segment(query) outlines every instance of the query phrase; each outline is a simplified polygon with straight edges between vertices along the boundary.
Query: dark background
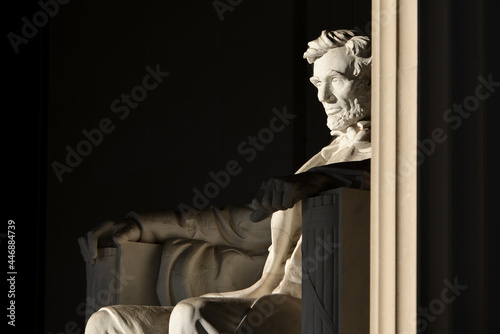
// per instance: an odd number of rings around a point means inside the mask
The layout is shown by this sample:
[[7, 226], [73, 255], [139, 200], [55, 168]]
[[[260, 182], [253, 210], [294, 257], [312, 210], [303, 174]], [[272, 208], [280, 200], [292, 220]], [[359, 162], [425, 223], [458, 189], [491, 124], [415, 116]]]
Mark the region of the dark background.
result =
[[449, 138], [446, 142], [437, 145], [434, 153], [426, 158], [419, 168], [419, 298], [418, 305], [420, 312], [419, 319], [426, 319], [424, 313], [435, 307], [445, 286], [444, 279], [467, 287], [457, 298], [436, 316], [431, 313], [430, 320], [418, 328], [424, 333], [499, 333], [500, 295], [498, 285], [500, 277], [498, 269], [499, 244], [498, 192], [500, 181], [498, 170], [498, 126], [500, 118], [500, 93], [497, 89], [472, 112], [462, 119], [461, 124], [447, 122], [443, 117], [444, 113], [455, 105], [463, 105], [476, 95], [476, 89], [481, 83], [479, 77], [486, 79], [490, 76], [496, 82], [500, 82], [499, 51], [500, 27], [498, 23], [499, 2], [486, 0], [481, 1], [455, 0], [451, 1], [421, 1], [419, 11], [419, 113], [420, 141], [430, 137], [435, 128], [441, 128]]
[[[16, 220], [17, 328], [39, 333], [83, 332], [84, 318], [78, 308], [85, 299], [85, 268], [76, 239], [104, 220], [122, 218], [129, 210], [175, 209], [181, 202], [191, 206], [194, 187], [202, 188], [210, 179], [208, 172], [222, 170], [230, 159], [240, 161], [243, 171], [210, 202], [215, 205], [236, 204], [250, 200], [262, 180], [270, 176], [291, 173], [329, 141], [322, 105], [315, 101], [315, 92], [308, 80], [311, 70], [302, 56], [308, 41], [317, 37], [322, 29], [358, 28], [369, 34], [370, 1], [284, 1], [242, 1], [220, 19], [211, 1], [72, 1], [59, 7], [59, 12], [15, 55], [8, 39], [4, 38], [3, 140], [4, 154], [4, 221]], [[431, 323], [425, 332], [496, 333], [499, 325], [494, 320], [499, 311], [496, 267], [498, 223], [496, 216], [498, 177], [496, 169], [496, 138], [500, 95], [495, 93], [480, 108], [458, 131], [447, 129], [450, 139], [419, 167], [419, 307], [426, 307], [441, 293], [444, 277], [468, 285], [468, 290]], [[473, 92], [479, 75], [492, 73], [495, 81], [500, 81], [497, 57], [498, 30], [494, 1], [447, 1], [420, 2], [420, 139], [427, 138], [435, 127], [447, 128], [442, 119], [442, 112]], [[74, 148], [84, 137], [80, 131], [95, 129], [103, 118], [110, 118], [116, 127], [72, 172], [63, 174], [63, 182], [58, 181], [50, 164], [56, 161], [64, 163], [67, 145]], [[123, 121], [109, 109], [111, 102], [142, 82], [147, 66], [156, 67], [171, 74]], [[238, 145], [269, 125], [273, 108], [284, 109], [298, 116], [248, 164], [237, 150]], [[5, 3], [2, 22], [5, 37], [9, 32], [20, 34], [23, 15], [29, 19], [41, 8], [34, 0]]]

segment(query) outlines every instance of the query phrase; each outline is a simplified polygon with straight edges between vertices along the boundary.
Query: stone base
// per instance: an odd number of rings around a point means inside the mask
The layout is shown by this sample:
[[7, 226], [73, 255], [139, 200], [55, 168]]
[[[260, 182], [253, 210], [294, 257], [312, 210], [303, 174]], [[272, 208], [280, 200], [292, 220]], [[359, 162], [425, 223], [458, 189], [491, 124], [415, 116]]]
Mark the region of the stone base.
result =
[[302, 262], [303, 266], [302, 275], [302, 333], [325, 333], [340, 334], [369, 333], [370, 277], [370, 195], [369, 191], [346, 188], [340, 188], [322, 193], [303, 202], [302, 243]]

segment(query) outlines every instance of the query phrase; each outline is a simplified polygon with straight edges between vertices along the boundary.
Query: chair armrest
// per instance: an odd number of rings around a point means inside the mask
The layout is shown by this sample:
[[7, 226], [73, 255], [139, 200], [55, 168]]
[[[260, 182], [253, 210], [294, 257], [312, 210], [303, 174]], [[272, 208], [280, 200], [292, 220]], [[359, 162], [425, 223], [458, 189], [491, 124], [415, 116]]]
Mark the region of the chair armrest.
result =
[[86, 264], [87, 293], [86, 304], [86, 320], [101, 307], [120, 304], [127, 305], [160, 305], [156, 291], [156, 285], [161, 259], [162, 245], [136, 242], [128, 242], [115, 248], [98, 248], [98, 256], [94, 265]]

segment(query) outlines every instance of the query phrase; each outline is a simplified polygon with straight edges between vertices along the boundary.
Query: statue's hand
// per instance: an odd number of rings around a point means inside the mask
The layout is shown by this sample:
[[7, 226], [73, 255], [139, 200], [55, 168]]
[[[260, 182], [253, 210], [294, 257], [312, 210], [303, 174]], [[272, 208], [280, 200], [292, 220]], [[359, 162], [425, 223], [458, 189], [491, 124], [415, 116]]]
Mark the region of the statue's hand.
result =
[[266, 218], [276, 211], [283, 210], [293, 207], [299, 201], [305, 199], [317, 193], [330, 188], [335, 185], [335, 180], [325, 174], [317, 172], [305, 172], [297, 174], [281, 177], [272, 178], [262, 183], [260, 189], [254, 198], [252, 202], [255, 208], [254, 212], [250, 215], [250, 219], [254, 222], [260, 221]]
[[94, 264], [97, 256], [98, 248], [107, 247], [114, 247], [127, 241], [136, 241], [140, 239], [141, 234], [141, 230], [137, 222], [130, 220], [124, 220], [119, 222], [111, 221], [106, 221], [96, 227], [90, 231], [84, 236], [78, 238], [80, 249], [84, 259], [84, 261], [90, 264]]

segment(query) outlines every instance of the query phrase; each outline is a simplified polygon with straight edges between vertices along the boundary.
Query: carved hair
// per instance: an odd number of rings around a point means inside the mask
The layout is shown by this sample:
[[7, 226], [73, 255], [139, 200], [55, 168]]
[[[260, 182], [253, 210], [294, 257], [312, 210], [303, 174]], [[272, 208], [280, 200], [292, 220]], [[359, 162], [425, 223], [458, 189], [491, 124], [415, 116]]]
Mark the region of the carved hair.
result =
[[308, 48], [303, 56], [311, 65], [316, 60], [325, 54], [328, 50], [339, 47], [345, 46], [347, 53], [353, 55], [355, 59], [353, 63], [353, 75], [358, 76], [366, 76], [370, 77], [371, 55], [371, 45], [369, 37], [360, 35], [355, 30], [339, 30], [331, 31], [323, 30], [320, 37], [308, 43]]

